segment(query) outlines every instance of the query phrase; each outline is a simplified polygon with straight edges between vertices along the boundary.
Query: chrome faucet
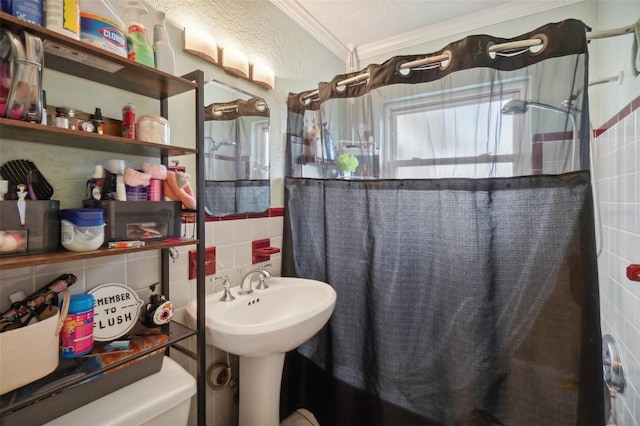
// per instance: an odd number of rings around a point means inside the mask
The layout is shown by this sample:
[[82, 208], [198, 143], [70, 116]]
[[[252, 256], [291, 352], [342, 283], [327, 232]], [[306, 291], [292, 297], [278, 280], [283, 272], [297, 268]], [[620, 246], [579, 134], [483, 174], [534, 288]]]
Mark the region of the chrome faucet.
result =
[[254, 291], [251, 287], [252, 278], [255, 274], [259, 276], [259, 282], [255, 289], [263, 290], [268, 288], [268, 287], [265, 281], [266, 279], [271, 277], [271, 274], [265, 269], [271, 266], [271, 264], [267, 264], [260, 268], [249, 272], [243, 277], [238, 294], [243, 295], [251, 294]]
[[217, 277], [214, 277], [210, 280], [213, 282], [220, 280], [224, 280], [223, 284], [224, 292], [224, 293], [220, 301], [227, 302], [233, 301], [235, 298], [232, 294], [230, 290], [230, 282], [228, 276], [225, 275]]

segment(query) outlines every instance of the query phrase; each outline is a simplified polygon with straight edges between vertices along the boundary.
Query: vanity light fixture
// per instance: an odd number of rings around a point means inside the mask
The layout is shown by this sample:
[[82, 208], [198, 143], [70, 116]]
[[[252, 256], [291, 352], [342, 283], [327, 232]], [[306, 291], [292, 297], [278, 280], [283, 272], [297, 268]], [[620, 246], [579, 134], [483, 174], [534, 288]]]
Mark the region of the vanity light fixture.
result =
[[251, 65], [251, 73], [250, 80], [256, 84], [268, 90], [274, 90], [274, 82], [275, 78], [273, 69], [268, 66], [264, 64], [259, 63], [255, 63]]
[[225, 72], [235, 76], [247, 79], [249, 78], [249, 62], [246, 55], [238, 50], [224, 46], [222, 49], [222, 66]]
[[185, 27], [183, 33], [183, 39], [184, 41], [183, 50], [214, 64], [218, 64], [219, 62], [217, 41], [212, 36], [205, 32]]

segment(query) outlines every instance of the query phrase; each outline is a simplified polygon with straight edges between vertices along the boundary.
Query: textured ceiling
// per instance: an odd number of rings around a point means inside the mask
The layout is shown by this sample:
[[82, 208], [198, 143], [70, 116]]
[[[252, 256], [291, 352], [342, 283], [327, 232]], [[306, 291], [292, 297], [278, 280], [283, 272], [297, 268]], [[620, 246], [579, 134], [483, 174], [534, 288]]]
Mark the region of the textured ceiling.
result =
[[[191, 22], [221, 30], [215, 33], [233, 33], [240, 44], [245, 40], [257, 37], [268, 37], [270, 34], [255, 34], [253, 29], [261, 26], [250, 24], [264, 13], [273, 13], [273, 4], [341, 59], [348, 63], [350, 46], [357, 48], [358, 57], [364, 59], [504, 21], [584, 0], [441, 0], [437, 1], [423, 0], [234, 0], [231, 8], [228, 1], [204, 0], [146, 0], [150, 4], [165, 12], [176, 22]], [[238, 31], [238, 22], [243, 22], [242, 31]]]

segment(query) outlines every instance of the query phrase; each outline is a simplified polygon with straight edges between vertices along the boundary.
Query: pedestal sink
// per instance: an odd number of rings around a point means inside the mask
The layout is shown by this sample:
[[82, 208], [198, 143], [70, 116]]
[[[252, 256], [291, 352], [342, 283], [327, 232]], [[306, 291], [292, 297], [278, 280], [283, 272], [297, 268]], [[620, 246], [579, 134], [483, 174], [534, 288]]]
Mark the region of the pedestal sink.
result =
[[[206, 297], [206, 343], [240, 357], [240, 426], [279, 426], [279, 407], [280, 389], [285, 353], [299, 346], [318, 332], [330, 318], [336, 302], [336, 291], [327, 284], [319, 281], [286, 277], [273, 277], [267, 280], [268, 290], [255, 290], [249, 295], [237, 295], [237, 288], [231, 288], [236, 300], [229, 302], [220, 301], [223, 291]], [[186, 322], [193, 328], [196, 323], [196, 305], [194, 300], [186, 309]]]

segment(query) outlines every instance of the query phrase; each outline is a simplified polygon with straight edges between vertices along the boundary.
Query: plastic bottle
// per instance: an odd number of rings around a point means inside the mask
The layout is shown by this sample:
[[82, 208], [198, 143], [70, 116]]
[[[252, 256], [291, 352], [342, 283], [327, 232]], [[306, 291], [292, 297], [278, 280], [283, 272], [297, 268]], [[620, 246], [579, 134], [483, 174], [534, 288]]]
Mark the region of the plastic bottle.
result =
[[131, 0], [125, 10], [125, 16], [128, 23], [127, 37], [128, 45], [128, 58], [137, 62], [151, 67], [155, 67], [155, 62], [153, 49], [149, 43], [147, 31], [141, 20], [142, 16], [148, 13], [147, 9], [140, 3], [135, 0]]
[[47, 0], [45, 4], [46, 10], [45, 20], [46, 28], [65, 35], [76, 40], [80, 40], [80, 9], [79, 0]]
[[93, 348], [94, 342], [93, 336], [94, 318], [94, 297], [89, 294], [76, 294], [71, 296], [68, 313], [63, 323], [62, 329], [60, 333], [61, 342], [60, 349], [60, 356], [64, 358], [75, 358], [87, 354]]
[[96, 107], [95, 110], [92, 121], [94, 128], [94, 132], [100, 134], [104, 134], [105, 130], [105, 126], [104, 121], [101, 110], [101, 108]]
[[107, 0], [80, 0], [80, 20], [81, 26], [80, 39], [88, 43], [122, 57], [127, 57], [127, 46], [126, 27], [124, 23]]
[[99, 165], [95, 165], [94, 172], [90, 179], [88, 180], [87, 185], [87, 200], [101, 200], [101, 194], [102, 188], [104, 181], [104, 171], [102, 166], [98, 164]]
[[154, 46], [153, 46], [155, 57], [156, 68], [160, 70], [171, 74], [175, 74], [175, 53], [169, 42], [167, 31], [166, 33], [165, 22], [166, 16], [164, 12], [158, 11], [156, 14], [156, 18], [157, 22], [154, 27]]

